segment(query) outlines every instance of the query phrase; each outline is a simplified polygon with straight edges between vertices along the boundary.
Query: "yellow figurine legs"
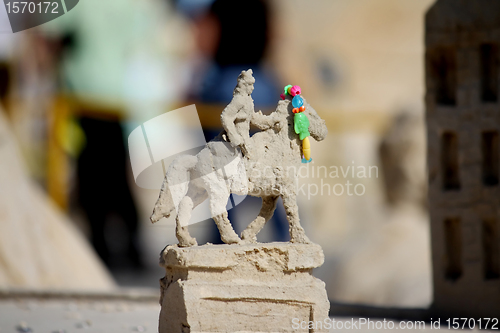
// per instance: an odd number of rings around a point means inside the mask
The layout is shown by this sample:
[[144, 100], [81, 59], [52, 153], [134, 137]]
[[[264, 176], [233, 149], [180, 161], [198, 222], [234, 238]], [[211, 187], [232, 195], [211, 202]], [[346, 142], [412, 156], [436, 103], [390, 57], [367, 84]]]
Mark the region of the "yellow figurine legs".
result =
[[307, 137], [302, 140], [302, 150], [304, 158], [302, 159], [302, 163], [308, 163], [312, 161], [311, 157], [310, 156], [310, 142], [308, 137]]

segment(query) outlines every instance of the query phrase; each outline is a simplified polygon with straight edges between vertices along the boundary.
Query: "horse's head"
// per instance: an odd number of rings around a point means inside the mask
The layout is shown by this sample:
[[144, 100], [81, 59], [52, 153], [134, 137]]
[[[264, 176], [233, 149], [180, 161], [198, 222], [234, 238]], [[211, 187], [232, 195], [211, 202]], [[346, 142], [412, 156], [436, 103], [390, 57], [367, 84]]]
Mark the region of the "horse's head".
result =
[[[305, 98], [301, 95], [303, 99], [305, 108], [304, 114], [308, 117], [309, 121], [309, 132], [313, 138], [317, 141], [322, 141], [327, 136], [328, 130], [326, 126], [326, 122], [319, 116], [314, 108], [309, 104]], [[289, 117], [289, 124], [293, 124], [294, 113], [292, 112], [293, 108], [291, 101], [292, 97], [287, 95], [284, 101], [279, 102], [286, 106]]]
[[321, 118], [313, 107], [307, 102], [305, 98], [303, 98], [304, 104], [306, 108], [304, 112], [308, 118], [310, 123], [309, 127], [309, 131], [312, 137], [317, 141], [322, 141], [326, 137], [328, 133], [328, 129], [327, 129], [325, 120]]

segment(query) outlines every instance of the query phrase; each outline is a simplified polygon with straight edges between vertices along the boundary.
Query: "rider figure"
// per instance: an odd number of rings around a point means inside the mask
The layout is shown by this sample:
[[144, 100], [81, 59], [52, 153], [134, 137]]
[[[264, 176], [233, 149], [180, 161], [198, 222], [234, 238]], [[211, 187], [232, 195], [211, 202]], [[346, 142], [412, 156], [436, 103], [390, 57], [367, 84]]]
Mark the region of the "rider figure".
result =
[[262, 130], [272, 126], [272, 121], [269, 116], [263, 115], [260, 111], [256, 113], [254, 110], [254, 103], [251, 95], [254, 89], [255, 80], [251, 69], [246, 71], [242, 71], [237, 80], [237, 85], [233, 92], [233, 97], [231, 101], [221, 114], [221, 122], [226, 132], [228, 139], [233, 147], [240, 147], [244, 156], [250, 159], [252, 148], [252, 142], [249, 133], [251, 124]]

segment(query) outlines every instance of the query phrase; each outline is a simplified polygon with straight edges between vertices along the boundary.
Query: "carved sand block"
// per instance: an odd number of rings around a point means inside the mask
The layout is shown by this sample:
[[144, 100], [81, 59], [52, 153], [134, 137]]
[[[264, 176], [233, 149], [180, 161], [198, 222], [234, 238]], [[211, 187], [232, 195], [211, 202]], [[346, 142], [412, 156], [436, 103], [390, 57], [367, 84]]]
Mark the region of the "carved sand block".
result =
[[208, 245], [182, 248], [175, 245], [166, 247], [160, 257], [160, 265], [166, 269], [166, 275], [161, 281], [161, 310], [159, 324], [159, 333], [196, 332], [302, 332], [292, 328], [294, 317], [301, 321], [323, 321], [328, 317], [329, 305], [324, 282], [312, 276], [312, 270], [323, 263], [324, 257], [321, 246], [314, 244], [268, 243], [264, 244], [230, 245]]

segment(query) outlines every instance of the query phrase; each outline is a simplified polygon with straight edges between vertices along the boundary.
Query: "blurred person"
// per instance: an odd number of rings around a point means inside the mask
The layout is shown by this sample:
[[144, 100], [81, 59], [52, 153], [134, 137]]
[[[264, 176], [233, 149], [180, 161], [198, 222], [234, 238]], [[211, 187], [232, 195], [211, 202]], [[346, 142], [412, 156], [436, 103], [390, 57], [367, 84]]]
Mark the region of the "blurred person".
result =
[[142, 247], [140, 243], [138, 213], [129, 182], [129, 160], [125, 142], [128, 136], [130, 128], [160, 112], [176, 93], [174, 80], [168, 70], [172, 68], [161, 32], [164, 27], [166, 10], [163, 1], [138, 2], [133, 0], [111, 0], [103, 2], [94, 0], [82, 2], [73, 10], [62, 17], [44, 25], [44, 32], [48, 35], [55, 35], [66, 41], [67, 46], [61, 56], [60, 64], [62, 88], [65, 93], [72, 97], [71, 106], [84, 134], [83, 146], [76, 162], [76, 197], [89, 223], [92, 244], [105, 263], [112, 268], [143, 268]]
[[[267, 1], [261, 0], [238, 1], [224, 0], [215, 0], [208, 10], [194, 19], [195, 27], [195, 40], [199, 54], [204, 58], [198, 72], [193, 73], [194, 76], [188, 98], [203, 103], [215, 103], [226, 104], [231, 101], [236, 78], [242, 70], [252, 69], [256, 82], [255, 89], [252, 96], [257, 106], [274, 108], [281, 89], [277, 83], [276, 74], [269, 68], [265, 67], [264, 60], [270, 41], [270, 15]], [[252, 20], [244, 21], [238, 13], [244, 13]]]

